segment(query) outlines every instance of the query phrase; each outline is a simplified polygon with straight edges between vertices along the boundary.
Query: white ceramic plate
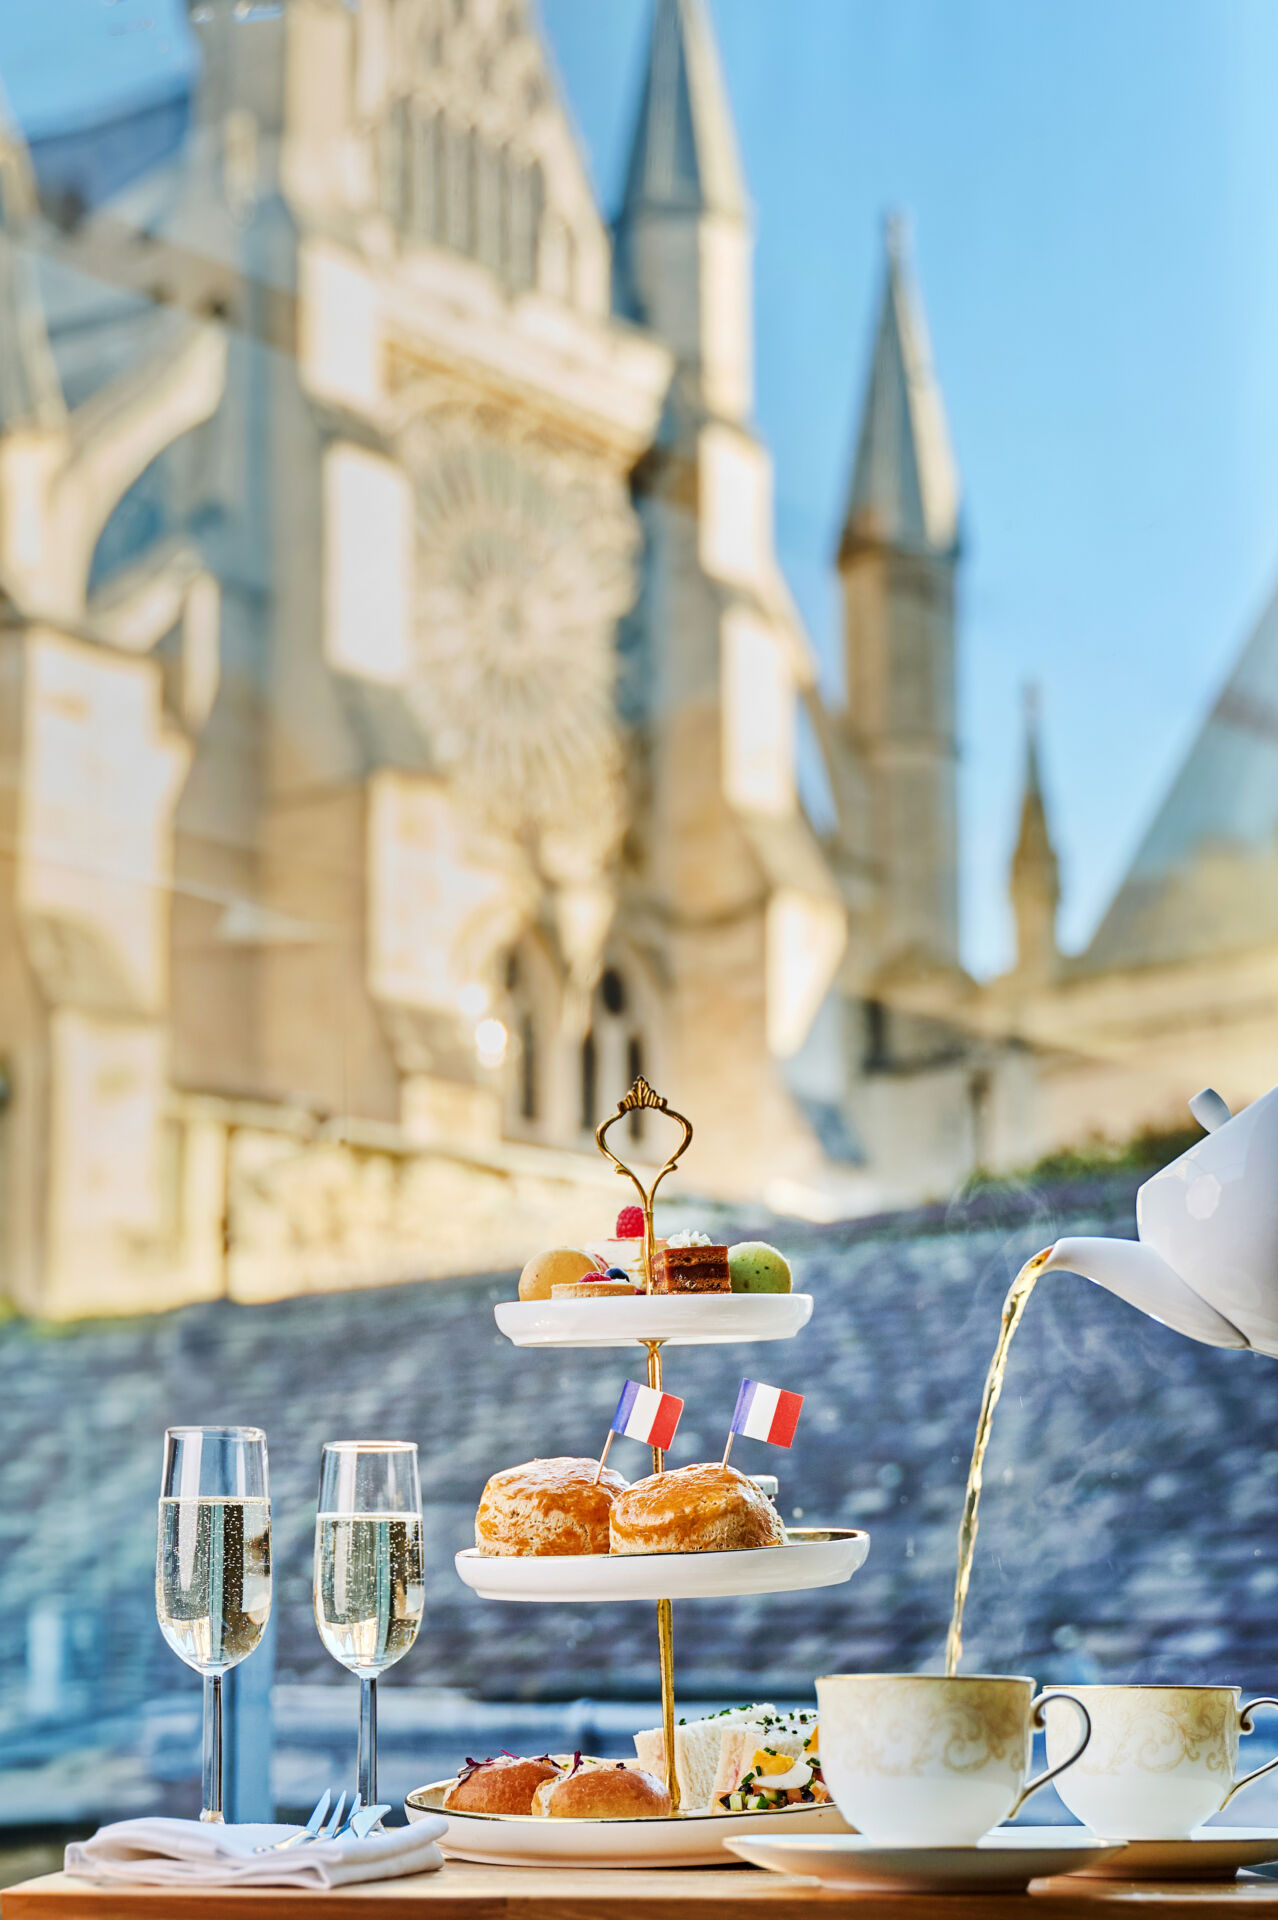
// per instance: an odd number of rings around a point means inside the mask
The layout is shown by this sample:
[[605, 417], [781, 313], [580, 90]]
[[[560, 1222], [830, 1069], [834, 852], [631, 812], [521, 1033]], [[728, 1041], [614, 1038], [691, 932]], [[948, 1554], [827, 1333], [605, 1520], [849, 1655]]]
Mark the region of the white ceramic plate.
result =
[[845, 1889], [890, 1886], [899, 1891], [1023, 1890], [1032, 1880], [1077, 1870], [1111, 1856], [1121, 1857], [1123, 1842], [1100, 1840], [1088, 1831], [1076, 1828], [1012, 1828], [996, 1831], [970, 1847], [883, 1846], [859, 1834], [731, 1836], [724, 1841], [729, 1850], [752, 1863], [782, 1873], [816, 1879], [825, 1887]]
[[533, 1556], [488, 1556], [471, 1547], [456, 1554], [454, 1563], [462, 1580], [483, 1598], [535, 1602], [587, 1602], [716, 1597], [810, 1589], [846, 1582], [867, 1557], [870, 1535], [857, 1529], [790, 1529], [787, 1546], [741, 1551], [629, 1555]]
[[762, 1814], [694, 1814], [663, 1819], [592, 1821], [442, 1812], [442, 1798], [453, 1782], [447, 1779], [413, 1791], [404, 1804], [409, 1822], [441, 1814], [449, 1826], [439, 1845], [447, 1856], [485, 1864], [538, 1866], [661, 1867], [727, 1864], [724, 1843], [731, 1836], [764, 1831], [780, 1823], [787, 1834], [839, 1835], [848, 1829], [834, 1804], [795, 1807]]
[[1278, 1829], [1205, 1826], [1183, 1840], [1129, 1841], [1119, 1857], [1082, 1869], [1090, 1876], [1128, 1880], [1223, 1880], [1232, 1878], [1239, 1869], [1278, 1860]]
[[632, 1346], [637, 1342], [659, 1340], [671, 1346], [788, 1339], [796, 1335], [812, 1316], [813, 1298], [808, 1293], [766, 1294], [639, 1295], [616, 1300], [576, 1299], [501, 1302], [494, 1308], [498, 1329], [517, 1346], [611, 1348]]

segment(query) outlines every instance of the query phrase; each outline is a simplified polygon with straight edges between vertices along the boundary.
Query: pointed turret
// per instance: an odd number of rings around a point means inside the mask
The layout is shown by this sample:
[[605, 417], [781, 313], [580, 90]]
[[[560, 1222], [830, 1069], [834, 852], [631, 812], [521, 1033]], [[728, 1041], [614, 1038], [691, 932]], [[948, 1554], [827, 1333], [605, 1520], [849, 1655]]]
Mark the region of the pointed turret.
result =
[[64, 401], [47, 336], [32, 264], [26, 250], [30, 226], [36, 212], [36, 193], [27, 150], [0, 91], [0, 434], [23, 428], [57, 427], [64, 418]]
[[664, 338], [677, 355], [679, 395], [686, 407], [728, 419], [744, 419], [753, 399], [750, 268], [750, 211], [729, 102], [705, 0], [656, 0], [648, 63], [621, 211], [616, 224], [616, 295], [619, 308]]
[[933, 371], [926, 323], [909, 275], [904, 222], [893, 216], [886, 225], [887, 261], [878, 323], [842, 540], [843, 548], [867, 541], [947, 555], [958, 543], [959, 486], [941, 397]]
[[887, 965], [906, 954], [945, 966], [958, 963], [957, 790], [954, 579], [958, 555], [958, 482], [920, 305], [906, 266], [903, 224], [889, 221], [884, 285], [838, 562], [844, 595], [846, 728], [864, 775], [869, 798], [869, 853], [880, 877], [874, 957]]
[[1025, 772], [1018, 836], [1011, 863], [1009, 890], [1016, 923], [1017, 975], [1030, 983], [1047, 984], [1057, 970], [1056, 920], [1060, 896], [1059, 867], [1048, 824], [1041, 777], [1037, 689], [1030, 687], [1025, 695]]

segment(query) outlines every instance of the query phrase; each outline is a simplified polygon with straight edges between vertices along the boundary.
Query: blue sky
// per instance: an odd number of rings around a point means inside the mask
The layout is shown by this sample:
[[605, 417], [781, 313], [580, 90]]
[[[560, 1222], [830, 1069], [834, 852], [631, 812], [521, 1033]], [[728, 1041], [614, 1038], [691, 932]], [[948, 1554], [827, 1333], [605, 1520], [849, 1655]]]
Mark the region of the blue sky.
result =
[[[883, 211], [905, 209], [963, 482], [966, 541], [961, 652], [965, 953], [979, 971], [1004, 963], [1009, 946], [1003, 887], [1020, 777], [1020, 686], [1042, 682], [1047, 777], [1066, 890], [1063, 935], [1074, 946], [1091, 930], [1278, 572], [1278, 12], [1268, 0], [1074, 0], [1068, 8], [991, 0], [711, 0], [757, 217], [758, 427], [776, 454], [781, 558], [824, 655], [838, 654], [832, 551], [879, 284]], [[169, 84], [190, 55], [179, 0], [46, 0], [0, 10], [0, 70], [20, 119], [45, 128]], [[650, 0], [541, 0], [547, 30], [603, 204], [615, 206], [639, 80]]]

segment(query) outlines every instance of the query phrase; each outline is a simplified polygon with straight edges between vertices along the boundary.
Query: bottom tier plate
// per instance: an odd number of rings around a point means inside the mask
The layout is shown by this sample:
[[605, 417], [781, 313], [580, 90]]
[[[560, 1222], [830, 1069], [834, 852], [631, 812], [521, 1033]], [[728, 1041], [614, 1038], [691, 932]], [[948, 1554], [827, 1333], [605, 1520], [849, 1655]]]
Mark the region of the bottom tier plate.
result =
[[457, 1553], [454, 1564], [462, 1580], [483, 1598], [529, 1602], [590, 1602], [719, 1597], [812, 1589], [846, 1582], [867, 1557], [870, 1535], [858, 1529], [787, 1529], [787, 1546], [742, 1551], [632, 1555], [533, 1556], [489, 1556], [470, 1548]]
[[802, 1806], [755, 1814], [691, 1814], [659, 1819], [593, 1821], [443, 1812], [442, 1799], [454, 1782], [446, 1779], [413, 1791], [404, 1802], [409, 1822], [439, 1815], [449, 1823], [440, 1845], [446, 1856], [483, 1864], [537, 1866], [643, 1868], [733, 1864], [725, 1846], [729, 1839], [776, 1830], [789, 1834], [844, 1834], [850, 1830], [833, 1803], [815, 1807]]

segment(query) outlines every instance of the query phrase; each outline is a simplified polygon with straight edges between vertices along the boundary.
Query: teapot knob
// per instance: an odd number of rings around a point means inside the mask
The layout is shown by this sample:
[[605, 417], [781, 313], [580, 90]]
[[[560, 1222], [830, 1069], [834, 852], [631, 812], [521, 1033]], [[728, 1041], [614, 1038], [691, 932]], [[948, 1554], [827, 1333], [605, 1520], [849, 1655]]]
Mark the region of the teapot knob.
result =
[[1204, 1088], [1188, 1101], [1189, 1110], [1196, 1121], [1209, 1133], [1213, 1132], [1233, 1117], [1224, 1099], [1213, 1088]]

